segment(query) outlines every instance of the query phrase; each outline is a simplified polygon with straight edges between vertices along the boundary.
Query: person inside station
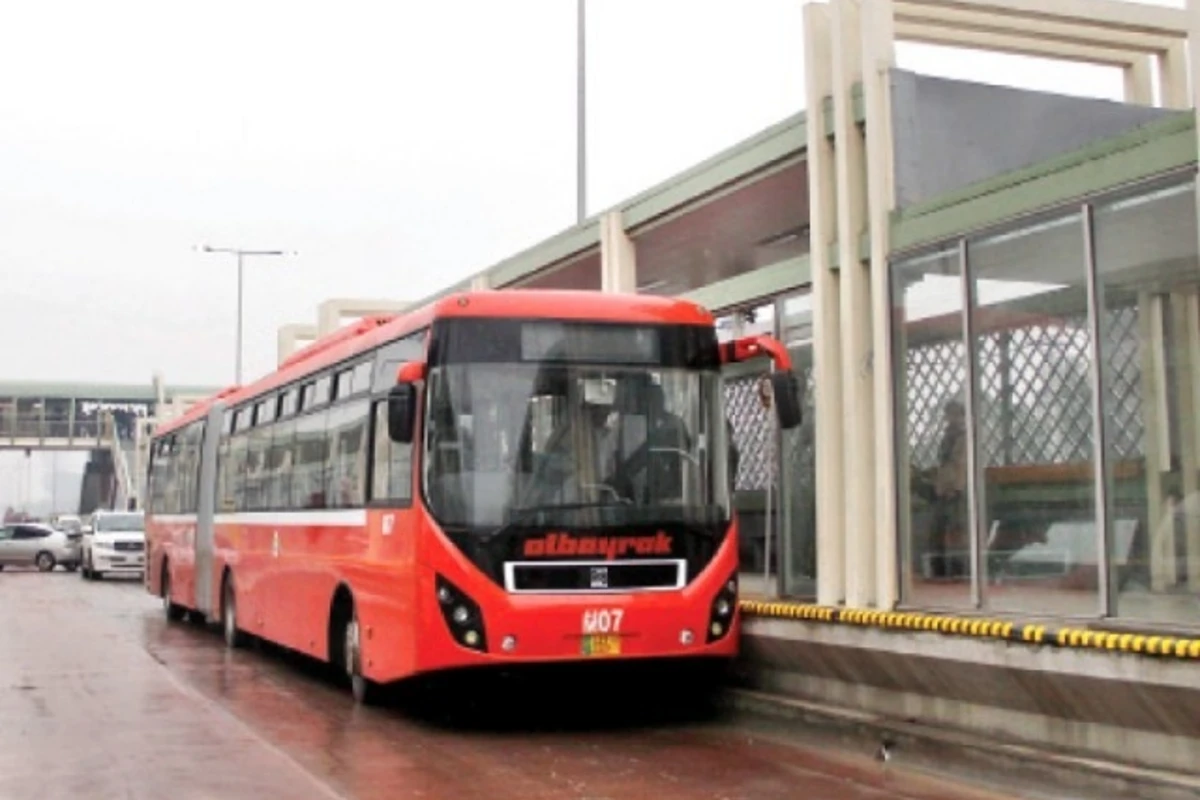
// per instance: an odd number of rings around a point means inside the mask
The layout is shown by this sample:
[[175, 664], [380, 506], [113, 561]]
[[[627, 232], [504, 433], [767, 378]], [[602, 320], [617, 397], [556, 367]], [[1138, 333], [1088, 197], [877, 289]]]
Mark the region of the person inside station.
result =
[[928, 470], [914, 470], [914, 491], [929, 503], [932, 509], [929, 546], [929, 575], [934, 578], [962, 577], [968, 574], [969, 558], [967, 498], [967, 445], [965, 407], [959, 398], [951, 398], [943, 407], [943, 427], [936, 465]]

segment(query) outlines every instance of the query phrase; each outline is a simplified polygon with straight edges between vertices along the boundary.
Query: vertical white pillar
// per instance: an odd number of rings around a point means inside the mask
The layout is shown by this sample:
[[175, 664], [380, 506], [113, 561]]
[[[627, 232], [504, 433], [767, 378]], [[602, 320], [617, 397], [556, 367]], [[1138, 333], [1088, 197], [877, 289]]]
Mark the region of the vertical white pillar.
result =
[[1189, 10], [1193, 18], [1188, 39], [1174, 42], [1160, 55], [1159, 66], [1161, 105], [1166, 108], [1182, 110], [1192, 107], [1192, 95], [1189, 90], [1189, 49], [1192, 53], [1193, 68], [1196, 54], [1192, 44], [1196, 37], [1196, 0], [1189, 0]]
[[300, 323], [281, 326], [277, 332], [277, 364], [280, 364], [303, 346], [310, 344], [318, 338], [318, 326]]
[[[1124, 102], [1149, 106], [1155, 105], [1152, 78], [1154, 63], [1153, 57], [1147, 54], [1137, 56], [1124, 69]], [[1160, 77], [1166, 77], [1165, 64], [1163, 69], [1160, 73]]]
[[830, 8], [822, 4], [807, 4], [804, 9], [807, 129], [807, 171], [809, 198], [810, 258], [812, 273], [815, 442], [816, 550], [817, 603], [836, 606], [844, 599], [844, 523], [842, 392], [839, 275], [830, 269], [830, 250], [836, 240], [835, 175], [833, 144], [828, 137], [823, 99], [832, 92]]
[[[1200, 144], [1200, 0], [1187, 0], [1186, 9], [1188, 16], [1188, 35], [1186, 43], [1186, 55], [1177, 47], [1168, 49], [1167, 57], [1163, 60], [1166, 83], [1163, 88], [1164, 94], [1164, 104], [1175, 109], [1175, 102], [1186, 98], [1186, 102], [1181, 103], [1180, 108], [1192, 107], [1196, 122], [1195, 131]], [[1188, 85], [1184, 86], [1185, 72], [1182, 62], [1186, 62], [1189, 68], [1187, 72]], [[1200, 194], [1200, 181], [1196, 181], [1197, 191]], [[1200, 210], [1200, 201], [1196, 206]]]
[[470, 291], [483, 291], [491, 288], [488, 274], [485, 272], [473, 276], [470, 281]]
[[859, 0], [833, 0], [831, 9], [835, 156], [837, 180], [838, 243], [841, 295], [842, 374], [843, 378], [844, 507], [846, 552], [845, 565], [845, 603], [852, 607], [866, 607], [873, 603], [875, 578], [874, 533], [873, 385], [871, 363], [871, 290], [868, 272], [860, 260], [860, 238], [865, 228], [865, 151], [863, 138], [854, 119], [852, 88], [862, 78], [861, 27], [861, 4]]
[[1138, 294], [1138, 332], [1141, 385], [1147, 516], [1151, 536], [1150, 555], [1151, 583], [1153, 591], [1161, 591], [1173, 584], [1176, 567], [1176, 540], [1173, 522], [1164, 523], [1164, 500], [1160, 475], [1169, 469], [1169, 438], [1165, 427], [1169, 422], [1166, 412], [1165, 362], [1164, 358], [1162, 298], [1144, 291]]
[[895, 205], [894, 170], [894, 143], [890, 96], [890, 71], [895, 62], [895, 21], [892, 0], [869, 0], [863, 10], [860, 33], [863, 50], [862, 76], [866, 124], [866, 174], [873, 333], [871, 344], [873, 419], [874, 517], [869, 523], [874, 535], [874, 602], [878, 608], [893, 608], [898, 600], [897, 557], [899, 543], [896, 520], [896, 471], [892, 356], [891, 303], [888, 274], [890, 215]]
[[637, 293], [636, 251], [634, 244], [625, 232], [621, 211], [604, 212], [600, 219], [601, 277], [601, 291], [609, 293]]
[[[1185, 499], [1199, 491], [1200, 450], [1197, 445], [1198, 427], [1195, 417], [1200, 409], [1200, 399], [1197, 395], [1197, 379], [1200, 372], [1200, 308], [1194, 291], [1175, 291], [1171, 297], [1171, 305], [1173, 333], [1171, 345], [1176, 355], [1176, 378], [1175, 395], [1178, 411], [1179, 468], [1182, 474], [1181, 494]], [[1188, 587], [1193, 591], [1200, 589], [1200, 523], [1193, 514], [1184, 514], [1184, 533], [1186, 549], [1185, 565]]]
[[290, 329], [291, 326], [282, 326], [277, 331], [277, 366], [279, 366], [290, 356], [294, 349], [295, 342], [295, 338]]
[[327, 300], [318, 305], [318, 318], [317, 329], [318, 337], [323, 337], [336, 330], [340, 325], [342, 318], [342, 310], [339, 303], [334, 300]]
[[152, 383], [155, 399], [155, 404], [160, 405], [164, 403], [165, 399], [165, 388], [162, 373], [155, 371], [152, 377]]

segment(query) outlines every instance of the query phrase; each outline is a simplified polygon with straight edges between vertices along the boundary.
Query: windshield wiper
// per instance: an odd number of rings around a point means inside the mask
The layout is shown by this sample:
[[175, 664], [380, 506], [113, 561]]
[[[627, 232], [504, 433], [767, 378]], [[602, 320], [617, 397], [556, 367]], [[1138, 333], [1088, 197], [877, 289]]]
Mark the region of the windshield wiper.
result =
[[509, 535], [519, 526], [543, 512], [552, 511], [567, 511], [615, 507], [613, 503], [591, 501], [517, 508], [513, 510], [514, 516], [496, 529], [480, 537], [480, 541], [486, 544]]
[[721, 529], [714, 529], [699, 523], [689, 522], [685, 520], [673, 521], [670, 524], [676, 524], [681, 526], [687, 531], [713, 541], [723, 538], [726, 531]]

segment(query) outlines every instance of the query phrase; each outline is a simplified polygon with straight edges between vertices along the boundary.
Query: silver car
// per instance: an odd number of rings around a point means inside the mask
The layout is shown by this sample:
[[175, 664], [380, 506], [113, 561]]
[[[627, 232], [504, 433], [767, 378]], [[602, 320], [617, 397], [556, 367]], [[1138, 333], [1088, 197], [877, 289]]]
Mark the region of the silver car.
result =
[[36, 566], [41, 572], [51, 572], [57, 564], [73, 571], [79, 566], [80, 552], [78, 543], [72, 541], [68, 534], [41, 523], [13, 523], [0, 527], [0, 570], [7, 566]]

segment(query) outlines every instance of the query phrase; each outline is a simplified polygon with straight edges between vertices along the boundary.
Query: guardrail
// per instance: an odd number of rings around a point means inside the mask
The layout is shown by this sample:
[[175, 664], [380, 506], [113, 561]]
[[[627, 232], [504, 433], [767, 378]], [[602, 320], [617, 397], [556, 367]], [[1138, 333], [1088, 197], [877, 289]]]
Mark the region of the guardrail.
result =
[[740, 603], [741, 613], [747, 617], [772, 618], [812, 623], [866, 627], [901, 633], [926, 633], [947, 636], [998, 640], [1031, 646], [1044, 646], [1067, 649], [1082, 649], [1200, 661], [1200, 638], [1149, 634], [1029, 623], [990, 618], [961, 617], [928, 613], [845, 608], [786, 601], [743, 599]]

